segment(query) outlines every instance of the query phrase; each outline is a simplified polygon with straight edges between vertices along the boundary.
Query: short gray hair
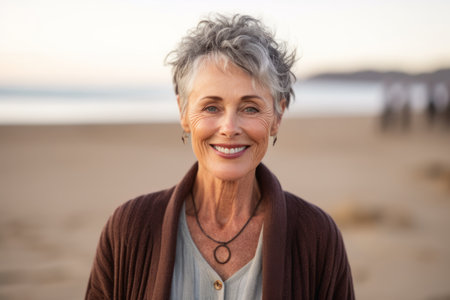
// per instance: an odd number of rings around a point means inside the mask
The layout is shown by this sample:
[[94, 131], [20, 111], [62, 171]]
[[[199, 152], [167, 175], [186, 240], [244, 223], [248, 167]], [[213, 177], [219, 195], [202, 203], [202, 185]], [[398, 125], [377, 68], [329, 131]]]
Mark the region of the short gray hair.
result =
[[175, 92], [179, 97], [182, 113], [185, 109], [195, 74], [201, 62], [205, 59], [213, 59], [217, 61], [221, 58], [225, 60], [225, 64], [230, 61], [244, 70], [260, 83], [271, 91], [277, 113], [281, 112], [280, 102], [285, 99], [287, 108], [294, 95], [293, 86], [296, 79], [291, 69], [295, 61], [295, 50], [289, 53], [285, 43], [279, 43], [275, 41], [274, 36], [259, 20], [247, 15], [236, 15], [229, 17], [218, 14], [210, 18], [203, 20], [183, 38], [176, 49], [168, 54], [165, 62], [172, 66], [173, 80]]

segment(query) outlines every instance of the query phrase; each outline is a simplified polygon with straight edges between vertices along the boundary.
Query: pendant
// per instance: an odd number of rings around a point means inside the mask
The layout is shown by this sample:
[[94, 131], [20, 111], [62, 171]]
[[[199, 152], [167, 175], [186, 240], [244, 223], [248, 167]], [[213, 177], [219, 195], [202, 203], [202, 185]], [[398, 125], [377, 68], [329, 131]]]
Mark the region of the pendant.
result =
[[[231, 252], [228, 246], [224, 243], [222, 244], [220, 244], [215, 248], [214, 253], [214, 257], [217, 263], [218, 262], [220, 264], [226, 264], [231, 258]], [[228, 254], [227, 258], [224, 260], [220, 261], [217, 257], [216, 252], [217, 254], [218, 249], [220, 249], [221, 248], [225, 248], [227, 250]]]

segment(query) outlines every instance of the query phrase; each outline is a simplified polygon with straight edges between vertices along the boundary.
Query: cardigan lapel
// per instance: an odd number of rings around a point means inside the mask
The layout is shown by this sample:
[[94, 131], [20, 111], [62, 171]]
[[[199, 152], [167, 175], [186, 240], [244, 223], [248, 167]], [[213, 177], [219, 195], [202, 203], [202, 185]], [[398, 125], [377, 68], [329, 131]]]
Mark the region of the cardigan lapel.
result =
[[148, 296], [155, 300], [161, 300], [170, 299], [170, 292], [176, 253], [176, 243], [179, 217], [183, 202], [191, 190], [195, 180], [198, 168], [198, 163], [196, 163], [188, 172], [177, 186], [176, 186], [165, 211], [161, 236], [161, 244], [158, 268], [153, 294]]
[[282, 299], [283, 295], [284, 278], [285, 254], [287, 228], [285, 196], [277, 179], [269, 170], [266, 166], [261, 163], [256, 170], [256, 176], [263, 195], [263, 200], [268, 203], [264, 218], [263, 249], [263, 300], [274, 299]]

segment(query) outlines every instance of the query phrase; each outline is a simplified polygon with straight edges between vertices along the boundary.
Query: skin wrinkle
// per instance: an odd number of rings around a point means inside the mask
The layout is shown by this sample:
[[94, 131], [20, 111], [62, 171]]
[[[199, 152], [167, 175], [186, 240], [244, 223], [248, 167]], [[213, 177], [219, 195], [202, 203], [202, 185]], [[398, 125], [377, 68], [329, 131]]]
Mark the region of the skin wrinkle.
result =
[[[219, 188], [215, 188], [210, 192], [216, 196], [206, 201], [201, 201], [197, 207], [201, 224], [211, 227], [218, 227], [213, 233], [217, 236], [219, 240], [229, 240], [239, 231], [248, 219], [248, 215], [243, 212], [248, 211], [252, 211], [256, 205], [260, 195], [256, 179], [255, 179], [247, 185], [254, 186], [254, 194], [259, 196], [252, 199], [254, 201], [249, 202], [242, 201], [235, 203], [231, 201], [235, 195], [242, 193], [238, 190], [238, 186], [233, 181], [221, 182], [217, 182], [214, 186]], [[206, 197], [203, 194], [204, 188], [200, 182], [197, 189], [194, 188], [194, 193], [197, 193], [196, 199], [201, 199]], [[208, 205], [208, 201], [215, 201], [214, 205]], [[227, 211], [232, 211], [232, 214], [228, 215], [223, 213]], [[258, 209], [260, 213], [262, 204]], [[234, 210], [232, 205], [236, 206]], [[211, 216], [215, 216], [215, 218], [211, 218]], [[223, 201], [218, 200], [223, 198]]]

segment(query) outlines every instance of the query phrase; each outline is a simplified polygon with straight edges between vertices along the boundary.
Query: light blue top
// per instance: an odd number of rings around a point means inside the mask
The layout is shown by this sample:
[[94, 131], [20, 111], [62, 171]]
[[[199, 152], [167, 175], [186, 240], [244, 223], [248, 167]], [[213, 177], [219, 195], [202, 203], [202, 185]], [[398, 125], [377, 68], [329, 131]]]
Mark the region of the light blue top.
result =
[[[258, 299], [262, 299], [262, 229], [261, 231], [256, 252], [254, 258], [243, 267], [224, 282], [214, 269], [209, 265], [200, 252], [192, 239], [186, 222], [185, 207], [184, 203], [181, 211], [177, 235], [176, 257], [172, 281], [171, 294], [171, 299], [175, 300], [206, 299], [239, 300]], [[220, 289], [215, 288], [221, 285]]]

